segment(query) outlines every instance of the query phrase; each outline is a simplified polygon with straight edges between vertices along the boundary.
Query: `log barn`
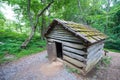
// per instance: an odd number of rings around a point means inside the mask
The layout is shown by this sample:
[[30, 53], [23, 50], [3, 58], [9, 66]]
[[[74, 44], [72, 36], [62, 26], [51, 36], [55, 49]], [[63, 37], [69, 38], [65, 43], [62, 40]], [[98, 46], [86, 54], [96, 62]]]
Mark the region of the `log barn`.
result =
[[85, 74], [89, 72], [102, 57], [104, 52], [103, 50], [104, 44], [105, 38], [106, 40], [106, 35], [105, 35], [99, 31], [86, 25], [75, 23], [70, 21], [66, 21], [58, 19], [55, 19], [49, 26], [47, 31], [45, 32], [45, 36], [47, 41], [47, 45], [48, 59], [51, 61], [53, 61], [57, 59], [58, 58], [62, 60], [67, 65], [78, 70], [83, 74]]

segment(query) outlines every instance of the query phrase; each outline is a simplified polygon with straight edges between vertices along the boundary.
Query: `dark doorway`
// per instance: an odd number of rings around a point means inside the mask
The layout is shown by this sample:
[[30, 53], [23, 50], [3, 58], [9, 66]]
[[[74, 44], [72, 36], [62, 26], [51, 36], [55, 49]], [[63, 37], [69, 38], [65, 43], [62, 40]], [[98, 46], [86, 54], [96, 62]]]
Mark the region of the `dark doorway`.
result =
[[57, 57], [63, 59], [62, 47], [62, 43], [56, 42], [55, 43], [56, 45]]

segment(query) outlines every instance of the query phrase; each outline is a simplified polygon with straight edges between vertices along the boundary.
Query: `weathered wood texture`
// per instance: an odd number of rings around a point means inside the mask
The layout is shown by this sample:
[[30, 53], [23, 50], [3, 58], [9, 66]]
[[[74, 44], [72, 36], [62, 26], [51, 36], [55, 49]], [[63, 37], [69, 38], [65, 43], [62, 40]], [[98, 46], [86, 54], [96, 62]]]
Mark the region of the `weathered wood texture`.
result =
[[98, 42], [100, 43], [97, 43], [88, 47], [87, 50], [87, 52], [89, 52], [97, 48], [98, 46], [103, 44], [103, 42]]
[[[92, 45], [88, 47], [84, 41], [79, 38], [75, 37], [76, 36], [66, 30], [62, 27], [58, 25], [56, 26], [55, 26], [51, 32], [45, 37], [47, 37], [48, 45], [48, 57], [51, 61], [52, 60], [56, 59], [57, 55], [55, 43], [49, 43], [52, 42], [58, 42], [62, 43], [62, 44], [63, 60], [65, 64], [73, 68], [75, 68], [81, 72], [85, 74], [90, 71], [101, 58], [103, 55], [103, 46], [104, 46], [103, 42], [100, 42]], [[95, 37], [98, 39], [100, 38]], [[94, 40], [96, 40], [95, 38]]]
[[71, 52], [65, 51], [63, 51], [63, 54], [68, 56], [74, 59], [76, 59], [83, 62], [86, 62], [86, 59], [83, 57], [79, 55], [75, 54]]
[[72, 48], [67, 46], [63, 46], [63, 50], [75, 53], [79, 55], [85, 55], [87, 53], [83, 51], [78, 49]]
[[95, 48], [93, 47], [88, 53], [87, 59], [89, 59], [93, 57], [99, 50], [103, 49], [104, 44], [100, 44], [102, 45], [95, 46]]
[[55, 43], [52, 43], [48, 42], [47, 47], [48, 59], [51, 61], [55, 60], [57, 58], [56, 49]]
[[63, 55], [63, 60], [64, 60], [71, 63], [72, 64], [73, 64], [78, 67], [81, 68], [85, 67], [86, 65], [83, 63], [79, 61], [69, 57], [65, 55]]
[[56, 38], [57, 39], [48, 38], [47, 40], [51, 42], [53, 42], [53, 41], [62, 43], [64, 46], [68, 46], [79, 49], [85, 49], [87, 47], [79, 43], [77, 43], [66, 41], [60, 40]]
[[78, 70], [81, 74], [84, 74], [84, 70], [77, 67], [70, 63], [66, 61], [64, 61], [62, 62], [71, 68]]
[[79, 38], [76, 37], [71, 33], [66, 30], [62, 27], [58, 25], [56, 25], [56, 27], [50, 32], [51, 33], [46, 36], [49, 38], [56, 39], [64, 41], [65, 41], [69, 42], [67, 41], [72, 42], [79, 43], [83, 44], [83, 40], [82, 42]]
[[[90, 71], [95, 65], [96, 63], [97, 65], [97, 63], [103, 56], [103, 48], [104, 44], [103, 43], [99, 45], [99, 43], [97, 44], [89, 48], [90, 51], [90, 49], [93, 51], [88, 52], [87, 62], [87, 66], [85, 70], [86, 72], [86, 73]], [[95, 46], [97, 47], [95, 48], [94, 46]], [[93, 49], [94, 50], [92, 50], [92, 49]]]

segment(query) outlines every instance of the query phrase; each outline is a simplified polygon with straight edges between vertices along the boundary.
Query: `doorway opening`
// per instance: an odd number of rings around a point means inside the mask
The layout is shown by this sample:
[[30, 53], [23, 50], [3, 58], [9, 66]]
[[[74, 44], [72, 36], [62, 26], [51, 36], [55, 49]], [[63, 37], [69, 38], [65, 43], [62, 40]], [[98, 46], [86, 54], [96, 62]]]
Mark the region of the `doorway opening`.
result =
[[62, 47], [62, 43], [56, 42], [55, 41], [56, 47], [57, 57], [63, 59]]

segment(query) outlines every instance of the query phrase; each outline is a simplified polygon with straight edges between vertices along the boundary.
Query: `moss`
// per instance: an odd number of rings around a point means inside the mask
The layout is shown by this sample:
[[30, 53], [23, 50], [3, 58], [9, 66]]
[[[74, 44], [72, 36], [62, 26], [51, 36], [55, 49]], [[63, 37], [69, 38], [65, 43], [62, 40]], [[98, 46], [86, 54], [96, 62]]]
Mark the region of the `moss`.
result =
[[[98, 35], [99, 37], [99, 39], [103, 39], [106, 38], [106, 34], [105, 36], [104, 34], [100, 32], [95, 29], [93, 29], [89, 27], [88, 27], [85, 25], [74, 23], [70, 22], [72, 23], [67, 23], [66, 25], [70, 27], [72, 29], [78, 32], [80, 33], [78, 34], [81, 34], [87, 38], [88, 40], [92, 40], [92, 41], [96, 39], [93, 39], [97, 37], [96, 36], [93, 38], [94, 35]], [[99, 35], [100, 34], [102, 35]]]

